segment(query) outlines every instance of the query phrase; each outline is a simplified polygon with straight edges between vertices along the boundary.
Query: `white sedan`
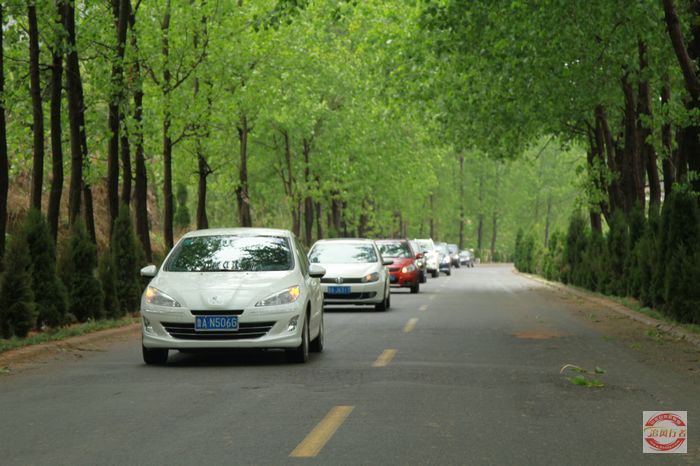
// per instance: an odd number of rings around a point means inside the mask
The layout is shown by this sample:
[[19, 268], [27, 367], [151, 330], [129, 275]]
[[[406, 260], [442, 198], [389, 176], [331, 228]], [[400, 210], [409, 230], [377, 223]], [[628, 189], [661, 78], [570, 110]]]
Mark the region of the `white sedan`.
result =
[[373, 240], [365, 239], [331, 239], [317, 241], [308, 254], [312, 265], [321, 265], [326, 271], [326, 275], [321, 279], [326, 305], [335, 304], [348, 305], [374, 305], [377, 311], [386, 311], [391, 306], [389, 274], [386, 266], [394, 262], [390, 259], [383, 259], [377, 246]]
[[323, 312], [323, 294], [319, 280], [326, 272], [322, 267], [310, 264], [296, 237], [287, 230], [236, 228], [200, 230], [185, 234], [168, 255], [159, 271], [154, 265], [143, 268], [141, 274], [152, 279], [142, 297], [141, 304], [143, 358], [146, 364], [165, 364], [170, 349], [183, 350], [205, 348], [278, 348], [286, 350], [288, 359], [301, 363], [307, 362], [309, 351], [322, 352], [324, 335]]

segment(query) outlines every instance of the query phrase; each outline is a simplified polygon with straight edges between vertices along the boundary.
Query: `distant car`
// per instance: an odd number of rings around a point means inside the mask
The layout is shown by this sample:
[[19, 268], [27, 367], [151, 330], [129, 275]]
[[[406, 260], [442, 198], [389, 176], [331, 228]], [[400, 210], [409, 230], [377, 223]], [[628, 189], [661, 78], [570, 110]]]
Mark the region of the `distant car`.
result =
[[459, 253], [459, 249], [457, 245], [455, 244], [447, 244], [448, 250], [449, 251], [453, 267], [460, 268], [461, 265], [460, 260]]
[[460, 263], [468, 267], [474, 267], [474, 258], [473, 253], [469, 250], [462, 250], [459, 255], [460, 257]]
[[416, 255], [415, 265], [419, 268], [420, 276], [420, 283], [426, 283], [428, 274], [427, 267], [427, 263], [425, 253], [419, 244], [414, 240], [410, 240], [409, 243]]
[[392, 287], [405, 287], [410, 288], [411, 293], [418, 293], [420, 289], [421, 272], [416, 264], [417, 258], [415, 253], [408, 240], [377, 240], [376, 242], [380, 249], [382, 257], [393, 259], [394, 263], [389, 267], [390, 277], [390, 283]]
[[369, 239], [330, 239], [316, 241], [309, 253], [309, 258], [312, 265], [316, 264], [324, 268], [327, 273], [321, 280], [326, 305], [374, 305], [376, 310], [384, 311], [390, 308], [391, 303], [389, 275], [387, 265], [394, 264], [392, 259], [383, 259], [375, 242]]
[[141, 276], [152, 278], [141, 299], [142, 345], [143, 360], [147, 364], [166, 364], [170, 349], [186, 350], [204, 348], [280, 348], [286, 350], [288, 359], [301, 363], [307, 362], [309, 351], [322, 352], [324, 342], [323, 295], [319, 280], [326, 272], [322, 267], [309, 263], [302, 246], [291, 232], [284, 230], [241, 228], [227, 229], [205, 229], [185, 234], [167, 256], [159, 271], [154, 264], [141, 269]]
[[449, 276], [451, 275], [452, 261], [448, 248], [446, 243], [436, 243], [436, 249], [438, 253], [439, 271], [444, 273]]
[[427, 267], [427, 271], [435, 278], [439, 276], [439, 254], [432, 239], [415, 239], [415, 242], [421, 247], [424, 254]]

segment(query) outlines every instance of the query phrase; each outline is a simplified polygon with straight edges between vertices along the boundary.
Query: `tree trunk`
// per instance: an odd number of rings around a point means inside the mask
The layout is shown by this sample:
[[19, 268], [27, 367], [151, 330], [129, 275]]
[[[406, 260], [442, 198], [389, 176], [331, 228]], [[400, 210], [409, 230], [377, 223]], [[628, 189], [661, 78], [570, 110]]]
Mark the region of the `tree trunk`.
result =
[[96, 244], [96, 232], [94, 220], [94, 214], [93, 201], [91, 189], [90, 185], [84, 182], [83, 187], [84, 217], [84, 220], [87, 231], [92, 241], [92, 242]]
[[30, 202], [30, 206], [41, 211], [43, 181], [44, 159], [44, 123], [39, 64], [39, 36], [35, 2], [30, 1], [28, 5], [29, 55], [30, 92], [32, 104], [33, 154], [32, 183]]
[[331, 194], [331, 214], [333, 229], [333, 233], [329, 236], [336, 237], [340, 237], [342, 233], [342, 203], [339, 198], [340, 194], [337, 190], [333, 190]]
[[60, 214], [60, 206], [64, 179], [63, 166], [62, 123], [61, 116], [62, 84], [63, 64], [61, 47], [60, 42], [54, 45], [52, 56], [51, 92], [50, 115], [52, 159], [52, 180], [47, 213], [47, 219], [54, 242], [57, 240], [59, 218]]
[[[696, 71], [697, 60], [700, 56], [700, 25], [697, 20], [700, 10], [700, 2], [694, 1], [690, 3], [690, 8], [693, 19], [691, 23], [691, 40], [688, 46], [686, 45], [678, 15], [673, 0], [663, 0], [665, 20], [671, 42], [684, 78], [685, 86], [690, 96], [690, 100], [686, 104], [686, 109], [691, 113], [696, 113], [700, 107], [700, 80]], [[700, 134], [700, 128], [695, 124], [681, 130], [679, 136], [679, 149], [678, 162], [675, 166], [677, 173], [677, 179], [681, 180], [686, 171], [686, 162], [689, 170], [700, 171], [700, 142], [698, 138]], [[700, 178], [692, 181], [693, 190], [700, 193]]]
[[601, 224], [600, 214], [602, 213], [610, 222], [610, 202], [611, 204], [609, 185], [607, 185], [603, 169], [605, 165], [604, 158], [604, 144], [602, 131], [600, 125], [596, 123], [595, 128], [589, 126], [588, 131], [589, 146], [590, 148], [587, 154], [587, 158], [589, 173], [598, 192], [607, 194], [608, 201], [601, 200], [598, 205], [599, 207], [599, 213], [592, 208], [590, 214], [591, 216], [592, 228], [596, 229], [598, 224]]
[[619, 179], [620, 170], [617, 163], [618, 157], [616, 151], [616, 147], [611, 134], [607, 120], [606, 112], [603, 107], [599, 105], [595, 108], [596, 122], [596, 139], [602, 137], [607, 157], [607, 164], [610, 174], [615, 178], [610, 183], [608, 191], [610, 210], [612, 212], [619, 208], [622, 208], [623, 200], [623, 196]]
[[[322, 213], [322, 207], [321, 200], [319, 200], [314, 203], [315, 205], [315, 211], [317, 231], [316, 239], [319, 240], [323, 238]], [[321, 185], [320, 180], [320, 176], [316, 175], [315, 179], [318, 190]]]
[[477, 231], [477, 249], [481, 252], [483, 245], [483, 238], [484, 216], [483, 210], [484, 208], [484, 177], [482, 172], [479, 177], [479, 209]]
[[145, 162], [143, 135], [143, 86], [138, 48], [138, 40], [135, 28], [135, 14], [133, 9], [130, 13], [129, 24], [131, 31], [131, 44], [135, 52], [135, 59], [132, 65], [131, 71], [134, 88], [133, 100], [134, 104], [134, 130], [135, 157], [134, 201], [135, 219], [136, 232], [142, 247], [146, 260], [152, 263], [152, 251], [150, 243], [147, 203], [147, 172]]
[[71, 155], [71, 178], [69, 192], [69, 220], [71, 224], [79, 217], [83, 192], [83, 166], [84, 160], [87, 156], [87, 148], [83, 144], [85, 130], [84, 123], [84, 115], [83, 92], [76, 41], [75, 20], [75, 10], [71, 1], [62, 1], [62, 16], [68, 44], [68, 50], [66, 56], [66, 73]]
[[429, 226], [430, 238], [436, 241], [437, 239], [435, 236], [436, 233], [434, 215], [434, 195], [430, 193], [429, 200], [429, 207], [430, 213]]
[[[673, 162], [673, 135], [671, 123], [667, 121], [662, 125], [661, 134], [662, 144], [665, 152], [662, 161], [662, 166], [664, 182], [664, 196], [668, 196], [672, 192], [672, 188], [676, 177], [675, 168]], [[662, 89], [661, 97], [662, 105], [667, 106], [670, 101], [670, 86], [667, 75], [664, 80], [664, 85]]]
[[645, 168], [649, 185], [649, 209], [658, 212], [661, 200], [661, 191], [660, 182], [657, 164], [657, 157], [655, 149], [651, 141], [652, 133], [652, 124], [651, 126], [652, 112], [650, 85], [644, 74], [648, 68], [647, 48], [645, 43], [640, 40], [638, 44], [640, 68], [639, 74], [642, 78], [639, 83], [638, 96], [637, 124], [639, 140], [639, 144], [641, 160]]
[[500, 165], [497, 163], [495, 177], [494, 204], [492, 215], [492, 223], [491, 252], [491, 259], [493, 262], [495, 255], [496, 249], [497, 233], [498, 211], [499, 194], [500, 186]]
[[198, 191], [197, 214], [197, 229], [204, 229], [209, 228], [208, 219], [206, 209], [207, 185], [207, 176], [213, 172], [203, 155], [204, 154], [198, 153]]
[[[0, 99], [0, 271], [2, 268], [2, 259], [4, 258], [7, 215], [7, 207], [9, 183], [9, 166], [7, 145], [6, 132], [5, 106], [4, 99]], [[0, 95], [4, 95], [5, 87], [4, 62], [4, 29], [0, 26]], [[0, 1], [0, 25], [4, 24], [4, 18], [3, 3]]]
[[464, 238], [465, 222], [464, 189], [464, 156], [462, 153], [459, 158], [460, 172], [460, 199], [459, 204], [460, 208], [459, 231], [459, 248], [460, 250], [464, 249]]
[[304, 183], [306, 194], [304, 199], [305, 233], [305, 242], [308, 247], [312, 244], [313, 218], [314, 216], [313, 207], [313, 201], [309, 193], [310, 191], [310, 160], [311, 143], [305, 137], [303, 141], [304, 173]]
[[172, 177], [172, 153], [173, 143], [170, 133], [170, 129], [172, 122], [172, 118], [170, 106], [171, 80], [171, 75], [169, 67], [169, 56], [170, 52], [169, 43], [169, 30], [171, 15], [171, 1], [167, 0], [164, 13], [161, 24], [161, 52], [163, 61], [162, 82], [163, 103], [164, 109], [162, 138], [163, 150], [163, 194], [164, 209], [163, 228], [165, 245], [168, 250], [172, 249], [174, 244], [173, 223], [173, 217], [174, 213], [173, 206]]
[[252, 220], [248, 187], [247, 154], [249, 128], [247, 118], [245, 114], [241, 112], [238, 130], [239, 135], [240, 149], [239, 184], [236, 190], [239, 215], [239, 222], [242, 227], [252, 227]]
[[625, 105], [624, 110], [625, 142], [623, 154], [623, 164], [622, 169], [623, 191], [625, 201], [624, 210], [628, 214], [636, 205], [644, 209], [645, 203], [645, 199], [643, 177], [643, 165], [641, 161], [639, 146], [639, 138], [637, 130], [637, 117], [634, 92], [632, 85], [629, 80], [629, 76], [625, 74], [621, 81], [624, 97]]

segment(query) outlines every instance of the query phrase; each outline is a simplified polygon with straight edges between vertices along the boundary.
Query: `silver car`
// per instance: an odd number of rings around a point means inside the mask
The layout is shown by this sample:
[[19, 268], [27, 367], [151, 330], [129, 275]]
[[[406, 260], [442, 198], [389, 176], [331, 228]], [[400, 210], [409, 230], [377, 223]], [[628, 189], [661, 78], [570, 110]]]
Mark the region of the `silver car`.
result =
[[286, 351], [288, 359], [301, 363], [307, 362], [309, 351], [321, 352], [324, 344], [323, 295], [319, 280], [325, 273], [324, 268], [309, 263], [302, 247], [294, 235], [286, 230], [236, 228], [193, 231], [184, 235], [167, 256], [160, 271], [153, 265], [143, 268], [140, 275], [152, 278], [141, 300], [143, 358], [146, 364], [165, 364], [170, 349], [185, 350], [203, 348], [280, 348]]
[[391, 304], [389, 273], [386, 266], [394, 262], [390, 259], [383, 259], [375, 242], [369, 239], [330, 239], [316, 241], [309, 253], [309, 258], [312, 265], [318, 265], [324, 268], [326, 274], [321, 281], [324, 293], [325, 304], [356, 305], [374, 305], [376, 310], [383, 311], [387, 310]]

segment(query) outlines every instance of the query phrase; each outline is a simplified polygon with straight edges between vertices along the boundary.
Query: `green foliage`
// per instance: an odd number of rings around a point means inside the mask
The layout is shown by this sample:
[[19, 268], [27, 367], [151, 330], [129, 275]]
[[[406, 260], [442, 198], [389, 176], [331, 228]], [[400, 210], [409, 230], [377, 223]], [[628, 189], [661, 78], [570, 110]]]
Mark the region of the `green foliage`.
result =
[[109, 250], [102, 253], [99, 258], [98, 271], [99, 278], [104, 294], [104, 306], [106, 317], [111, 319], [120, 318], [123, 314], [119, 301], [116, 285], [116, 275], [112, 253]]
[[69, 311], [78, 321], [82, 322], [92, 319], [101, 318], [104, 314], [104, 296], [101, 285], [94, 272], [97, 266], [96, 248], [90, 239], [82, 220], [78, 219], [72, 224], [68, 246], [65, 251], [69, 265], [70, 274], [67, 279], [69, 283], [68, 289], [69, 305]]
[[639, 283], [639, 297], [642, 305], [650, 307], [655, 305], [660, 302], [663, 291], [659, 286], [660, 266], [658, 230], [659, 230], [659, 214], [651, 212], [647, 222], [647, 226], [642, 237], [637, 244], [634, 251], [638, 265]]
[[130, 212], [127, 206], [122, 205], [112, 231], [111, 249], [116, 279], [116, 290], [122, 314], [136, 311], [140, 302], [141, 288], [139, 277], [139, 254], [136, 239], [132, 225]]
[[26, 217], [24, 225], [24, 232], [28, 244], [32, 266], [32, 281], [38, 315], [38, 327], [44, 325], [55, 327], [62, 325], [65, 320], [67, 309], [67, 299], [65, 287], [58, 277], [56, 269], [56, 257], [55, 248], [47, 222], [41, 212], [35, 209], [31, 209]]
[[562, 280], [562, 271], [564, 264], [564, 248], [565, 236], [560, 231], [555, 231], [550, 237], [545, 256], [543, 260], [543, 268], [542, 272], [545, 278], [549, 280]]
[[35, 327], [37, 315], [32, 282], [32, 265], [29, 248], [24, 232], [21, 231], [11, 237], [4, 259], [4, 273], [0, 282], [0, 332], [4, 338], [9, 338], [14, 335], [21, 337], [25, 337], [31, 329]]

